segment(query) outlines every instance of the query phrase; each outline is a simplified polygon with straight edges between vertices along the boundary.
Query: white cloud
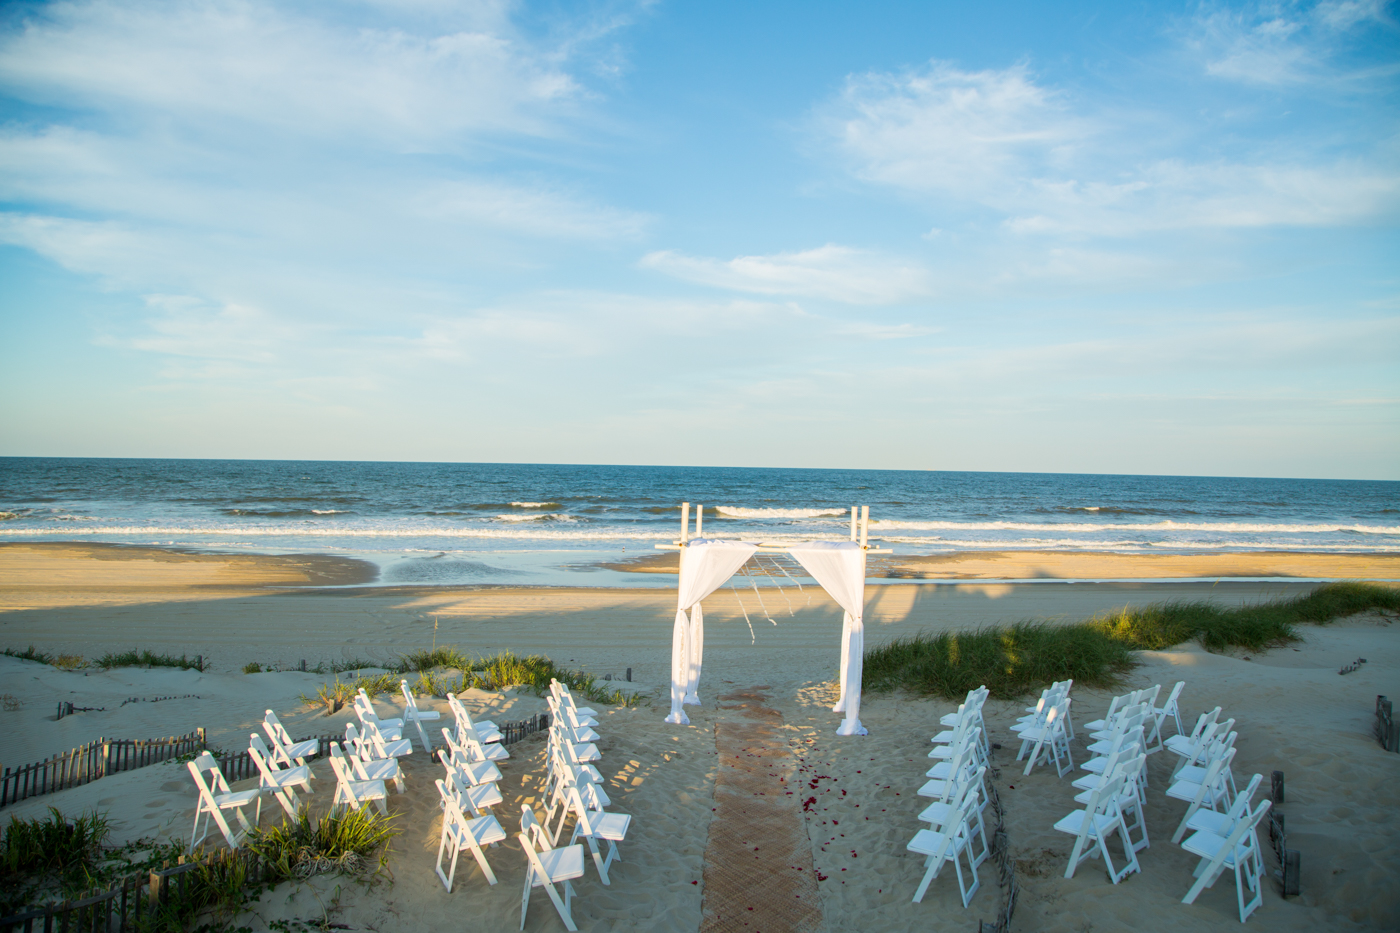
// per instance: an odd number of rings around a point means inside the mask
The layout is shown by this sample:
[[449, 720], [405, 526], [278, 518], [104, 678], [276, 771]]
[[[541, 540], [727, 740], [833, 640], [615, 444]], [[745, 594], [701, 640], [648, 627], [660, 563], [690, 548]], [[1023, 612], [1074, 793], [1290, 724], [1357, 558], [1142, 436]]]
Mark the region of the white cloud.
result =
[[1329, 83], [1348, 76], [1348, 69], [1331, 65], [1347, 36], [1368, 23], [1391, 25], [1384, 0], [1335, 0], [1312, 5], [1263, 3], [1249, 8], [1232, 10], [1208, 9], [1188, 22], [1185, 31], [1186, 46], [1201, 57], [1205, 72], [1214, 77], [1255, 85], [1276, 87], [1312, 83]]
[[1161, 230], [1357, 224], [1392, 215], [1400, 208], [1400, 172], [1392, 158], [1315, 157], [1305, 148], [1275, 147], [1277, 154], [1195, 160], [1158, 154], [1151, 138], [1134, 138], [1121, 128], [1122, 119], [1096, 114], [1064, 92], [1038, 84], [1023, 65], [996, 71], [963, 72], [936, 60], [924, 69], [900, 74], [869, 74], [850, 78], [841, 96], [823, 108], [818, 123], [857, 177], [929, 199], [980, 206], [1002, 215], [1009, 232], [1130, 236]]
[[296, 135], [365, 138], [397, 151], [451, 147], [472, 132], [550, 133], [549, 108], [580, 95], [579, 85], [546, 51], [531, 48], [496, 17], [484, 17], [495, 30], [475, 29], [417, 35], [395, 28], [317, 19], [275, 3], [244, 0], [109, 2], [58, 3], [37, 9], [22, 29], [0, 40], [0, 81], [15, 94], [35, 102], [105, 110], [135, 109], [147, 120], [169, 117], [196, 122], [209, 131], [237, 136], [251, 126], [274, 127]]
[[884, 304], [910, 300], [929, 295], [931, 278], [920, 264], [865, 251], [829, 244], [814, 249], [763, 256], [740, 256], [728, 261], [688, 256], [672, 251], [657, 251], [642, 257], [641, 265], [684, 280], [717, 287], [763, 294], [804, 296], [854, 304]]

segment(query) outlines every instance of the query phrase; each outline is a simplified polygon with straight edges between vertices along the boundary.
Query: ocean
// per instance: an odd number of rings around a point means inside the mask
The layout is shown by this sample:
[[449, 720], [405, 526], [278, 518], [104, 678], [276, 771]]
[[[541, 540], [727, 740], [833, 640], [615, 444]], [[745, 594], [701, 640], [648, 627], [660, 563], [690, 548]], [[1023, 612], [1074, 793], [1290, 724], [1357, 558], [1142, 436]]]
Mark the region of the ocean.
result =
[[782, 542], [846, 537], [851, 505], [871, 506], [871, 537], [902, 554], [932, 554], [963, 550], [1056, 549], [1151, 553], [1270, 550], [1329, 552], [1393, 551], [1400, 547], [1400, 482], [1247, 478], [965, 472], [502, 464], [56, 458], [0, 458], [0, 541], [74, 540], [272, 553], [316, 552], [361, 557], [381, 565], [381, 583], [521, 583], [595, 585], [674, 585], [674, 577], [609, 571], [596, 564], [650, 553], [679, 534], [679, 503], [704, 503], [706, 536]]

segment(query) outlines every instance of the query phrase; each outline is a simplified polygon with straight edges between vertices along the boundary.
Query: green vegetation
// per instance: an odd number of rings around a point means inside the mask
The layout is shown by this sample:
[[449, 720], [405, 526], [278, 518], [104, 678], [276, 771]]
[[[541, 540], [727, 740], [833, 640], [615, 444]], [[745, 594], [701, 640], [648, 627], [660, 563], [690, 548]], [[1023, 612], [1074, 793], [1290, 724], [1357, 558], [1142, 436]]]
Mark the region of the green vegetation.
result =
[[16, 876], [33, 875], [51, 875], [64, 881], [81, 882], [88, 877], [110, 831], [109, 820], [95, 812], [67, 821], [57, 808], [50, 807], [50, 817], [27, 820], [12, 817], [0, 841], [0, 872], [7, 882]]
[[[357, 872], [364, 867], [368, 858], [395, 835], [392, 817], [381, 816], [367, 807], [356, 810], [349, 810], [338, 816], [326, 815], [315, 821], [304, 808], [295, 819], [284, 819], [280, 825], [254, 831], [246, 844], [271, 867], [274, 880], [302, 879], [327, 871]], [[378, 862], [381, 868], [387, 861], [387, 847]]]
[[38, 653], [32, 645], [23, 651], [9, 648], [3, 649], [0, 654], [20, 659], [35, 661], [41, 663], [48, 664], [52, 663], [52, 656], [39, 652]]
[[192, 660], [183, 654], [178, 658], [165, 654], [158, 655], [146, 650], [139, 651], [133, 650], [118, 653], [110, 652], [97, 660], [96, 666], [105, 670], [120, 667], [163, 667], [187, 670], [192, 669], [202, 672], [206, 666], [202, 656]]
[[261, 664], [257, 662], [250, 662], [245, 664], [242, 670], [243, 674], [254, 674], [263, 672], [263, 668]]
[[[521, 658], [510, 652], [472, 659], [451, 648], [438, 648], [431, 652], [424, 651], [404, 656], [388, 669], [390, 673], [362, 676], [349, 681], [336, 680], [319, 688], [316, 696], [303, 695], [300, 699], [309, 704], [324, 705], [330, 713], [351, 701], [358, 690], [363, 689], [372, 697], [382, 694], [396, 695], [404, 673], [420, 672], [412, 686], [416, 693], [440, 696], [473, 688], [499, 690], [522, 685], [541, 695], [547, 689], [552, 678], [591, 700], [615, 705], [634, 706], [641, 701], [637, 695], [608, 687], [589, 673], [557, 667], [549, 657], [535, 655]], [[443, 667], [457, 671], [455, 675], [434, 672], [432, 667]], [[364, 667], [374, 667], [367, 661]]]
[[984, 683], [994, 697], [1020, 697], [1052, 681], [1071, 679], [1088, 686], [1111, 686], [1134, 665], [1132, 650], [1162, 650], [1194, 639], [1213, 652], [1233, 647], [1255, 650], [1296, 640], [1298, 624], [1326, 624], [1334, 619], [1373, 609], [1400, 611], [1400, 589], [1353, 582], [1325, 584], [1305, 596], [1228, 609], [1206, 602], [1171, 602], [1139, 608], [1129, 607], [1074, 624], [1027, 622], [963, 632], [935, 634], [920, 633], [865, 652], [863, 685], [872, 692], [901, 687], [955, 699]]

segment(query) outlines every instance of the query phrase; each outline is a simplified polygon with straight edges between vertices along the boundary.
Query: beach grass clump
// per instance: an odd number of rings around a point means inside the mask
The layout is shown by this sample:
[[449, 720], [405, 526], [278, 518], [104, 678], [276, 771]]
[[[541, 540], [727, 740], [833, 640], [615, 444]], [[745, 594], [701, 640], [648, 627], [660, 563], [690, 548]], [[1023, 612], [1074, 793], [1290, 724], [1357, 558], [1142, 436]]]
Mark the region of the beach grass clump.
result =
[[422, 672], [431, 671], [438, 668], [448, 668], [462, 670], [472, 670], [474, 661], [455, 648], [443, 647], [436, 647], [431, 650], [423, 650], [401, 656], [396, 668], [399, 673]]
[[53, 659], [50, 655], [38, 651], [31, 645], [27, 649], [21, 650], [6, 648], [0, 651], [3, 655], [20, 659], [33, 661], [45, 664], [51, 664]]
[[1326, 583], [1305, 595], [1227, 609], [1208, 602], [1169, 602], [1140, 607], [1127, 607], [1077, 623], [1024, 622], [963, 632], [919, 633], [865, 652], [863, 684], [871, 692], [903, 687], [921, 693], [957, 698], [985, 683], [993, 697], [1011, 698], [1031, 693], [1049, 683], [1069, 679], [1088, 686], [1112, 686], [1134, 665], [1133, 650], [1164, 650], [1194, 639], [1211, 652], [1236, 647], [1255, 651], [1297, 640], [1299, 624], [1326, 624], [1338, 618], [1376, 609], [1400, 612], [1400, 589], [1365, 583]]
[[156, 654], [147, 650], [131, 650], [123, 652], [110, 652], [95, 661], [96, 666], [105, 670], [120, 667], [138, 667], [151, 668], [160, 667], [187, 670], [191, 669], [203, 672], [208, 664], [202, 656], [192, 659], [183, 654], [178, 658], [168, 654]]
[[[367, 807], [356, 810], [347, 810], [340, 814], [314, 818], [303, 808], [295, 819], [285, 818], [281, 824], [264, 829], [254, 829], [246, 845], [272, 867], [274, 877], [282, 879], [302, 879], [328, 871], [356, 872], [365, 867], [369, 858], [396, 834], [392, 817], [381, 816]], [[379, 860], [382, 866], [387, 859], [387, 847]]]
[[866, 689], [877, 691], [903, 687], [923, 693], [957, 698], [985, 683], [993, 697], [1013, 697], [1025, 694], [1040, 684], [1073, 678], [1077, 684], [1110, 686], [1133, 664], [1129, 647], [1086, 626], [1062, 626], [1040, 622], [1024, 622], [1006, 627], [987, 627], [973, 631], [918, 634], [899, 639], [865, 653], [862, 682]]
[[263, 672], [263, 666], [258, 662], [250, 662], [245, 664], [242, 670], [243, 674], [254, 674]]
[[29, 819], [12, 817], [0, 840], [0, 871], [6, 876], [43, 873], [50, 873], [67, 878], [80, 877], [93, 866], [110, 832], [110, 820], [95, 811], [69, 820], [55, 807], [49, 807], [49, 817]]

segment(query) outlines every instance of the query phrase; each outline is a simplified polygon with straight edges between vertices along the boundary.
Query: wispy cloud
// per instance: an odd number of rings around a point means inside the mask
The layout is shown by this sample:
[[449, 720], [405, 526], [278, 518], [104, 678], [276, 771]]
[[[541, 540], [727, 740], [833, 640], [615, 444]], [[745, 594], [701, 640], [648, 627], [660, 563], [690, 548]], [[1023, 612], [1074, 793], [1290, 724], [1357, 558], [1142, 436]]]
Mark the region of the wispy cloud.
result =
[[[1395, 42], [1394, 21], [1388, 16], [1386, 0], [1334, 0], [1311, 5], [1266, 3], [1239, 9], [1207, 8], [1182, 26], [1185, 44], [1199, 56], [1207, 75], [1260, 86], [1298, 85], [1313, 82], [1331, 83], [1357, 76], [1355, 66], [1336, 67], [1332, 62], [1358, 31], [1370, 25], [1390, 26], [1390, 43]], [[1388, 70], [1394, 72], [1393, 60]]]
[[694, 257], [671, 251], [657, 251], [642, 257], [641, 265], [684, 280], [717, 287], [762, 294], [803, 296], [853, 304], [886, 304], [927, 296], [930, 290], [930, 275], [918, 263], [842, 246], [829, 244], [814, 249], [763, 256], [740, 256], [730, 260]]
[[839, 97], [818, 110], [818, 124], [857, 178], [944, 203], [960, 203], [994, 211], [1011, 232], [1130, 236], [1164, 230], [1347, 225], [1394, 215], [1400, 208], [1400, 169], [1382, 146], [1374, 155], [1324, 156], [1302, 146], [1204, 159], [1163, 153], [1150, 137], [1123, 129], [1122, 119], [1064, 91], [1039, 83], [1024, 65], [969, 73], [937, 60], [922, 69], [897, 74], [875, 73], [851, 77]]

